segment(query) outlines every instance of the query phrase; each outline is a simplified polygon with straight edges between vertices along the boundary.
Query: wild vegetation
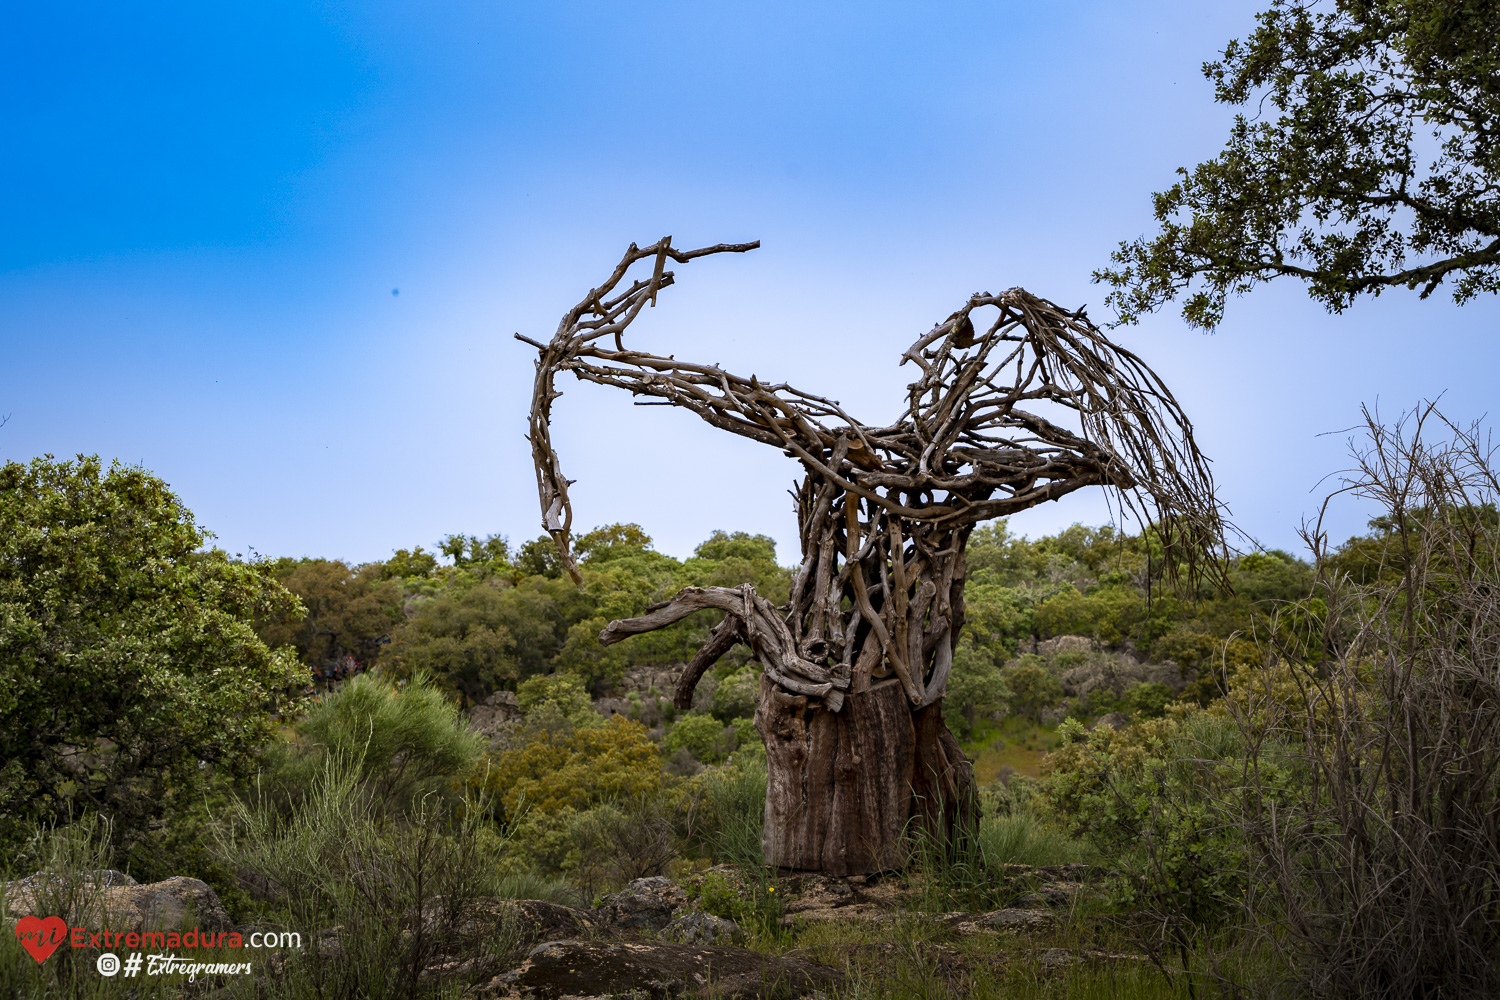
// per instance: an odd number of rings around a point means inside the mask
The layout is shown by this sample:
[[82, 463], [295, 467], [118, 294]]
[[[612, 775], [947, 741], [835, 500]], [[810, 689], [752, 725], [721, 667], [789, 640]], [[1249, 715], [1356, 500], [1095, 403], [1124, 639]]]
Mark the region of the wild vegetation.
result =
[[[1311, 526], [1309, 560], [1276, 551], [1240, 554], [1227, 565], [1231, 590], [1176, 588], [1156, 532], [1080, 526], [1032, 540], [995, 521], [970, 542], [965, 622], [949, 695], [949, 715], [979, 778], [983, 816], [973, 841], [941, 846], [915, 831], [907, 864], [889, 876], [896, 922], [807, 922], [788, 909], [804, 879], [760, 864], [767, 769], [753, 726], [759, 668], [742, 652], [720, 660], [684, 711], [670, 697], [675, 676], [712, 624], [692, 618], [608, 648], [589, 641], [607, 622], [690, 586], [752, 580], [763, 593], [789, 584], [769, 538], [718, 531], [684, 561], [659, 553], [636, 525], [609, 525], [579, 538], [581, 586], [561, 574], [549, 539], [512, 548], [503, 538], [451, 537], [368, 566], [320, 559], [236, 560], [212, 549], [162, 483], [140, 470], [47, 460], [4, 468], [4, 626], [5, 850], [10, 876], [119, 868], [145, 882], [176, 874], [206, 880], [241, 926], [300, 929], [310, 945], [253, 982], [224, 981], [230, 996], [454, 996], [520, 961], [529, 941], [504, 899], [541, 899], [589, 909], [637, 878], [666, 875], [685, 889], [689, 907], [738, 923], [755, 950], [808, 955], [845, 972], [845, 995], [1126, 995], [1488, 996], [1499, 986], [1500, 646], [1495, 642], [1500, 528], [1489, 456], [1477, 435], [1420, 414], [1395, 427], [1372, 426], [1350, 487], [1381, 504], [1369, 533], [1335, 545]], [[965, 936], [926, 916], [1010, 907], [1034, 888], [1018, 866], [1084, 864], [1089, 886], [1044, 933], [1011, 938]], [[114, 995], [128, 984], [95, 976], [82, 962], [39, 965], [7, 939], [0, 979], [14, 995]], [[93, 720], [98, 707], [37, 680], [64, 661], [111, 706], [112, 730]], [[89, 604], [56, 600], [67, 573], [91, 580]], [[1057, 953], [1135, 957], [1058, 965]], [[88, 900], [59, 892], [55, 905], [85, 914]], [[332, 668], [353, 658], [361, 670], [338, 681]], [[157, 673], [131, 674], [132, 662], [161, 663]]]

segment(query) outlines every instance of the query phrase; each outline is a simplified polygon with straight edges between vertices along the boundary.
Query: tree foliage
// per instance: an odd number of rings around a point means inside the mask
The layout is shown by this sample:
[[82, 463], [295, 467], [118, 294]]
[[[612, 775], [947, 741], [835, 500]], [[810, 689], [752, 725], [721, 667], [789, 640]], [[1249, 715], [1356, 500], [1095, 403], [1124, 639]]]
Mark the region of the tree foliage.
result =
[[1339, 312], [1359, 296], [1398, 286], [1420, 290], [1424, 299], [1451, 278], [1456, 303], [1500, 289], [1500, 86], [1500, 5], [1493, 0], [1337, 0], [1330, 4], [1293, 0], [1274, 0], [1249, 38], [1230, 42], [1219, 60], [1203, 65], [1218, 102], [1256, 109], [1236, 117], [1223, 152], [1190, 170], [1179, 169], [1179, 183], [1154, 197], [1158, 235], [1122, 244], [1113, 257], [1116, 266], [1095, 272], [1095, 279], [1115, 286], [1108, 299], [1127, 323], [1186, 293], [1182, 314], [1191, 325], [1212, 329], [1222, 320], [1226, 298], [1283, 275], [1303, 280], [1312, 298]]
[[106, 471], [96, 457], [57, 462], [50, 457], [0, 467], [0, 815], [17, 824], [44, 819], [64, 822], [77, 810], [111, 817], [117, 836], [129, 840], [193, 790], [207, 767], [232, 776], [253, 772], [257, 752], [273, 733], [268, 706], [279, 689], [299, 679], [293, 656], [268, 649], [251, 626], [256, 619], [295, 617], [298, 602], [260, 565], [233, 561], [220, 551], [201, 549], [208, 537], [165, 483], [141, 469], [114, 464]]
[[362, 664], [373, 664], [396, 625], [402, 620], [402, 588], [395, 580], [387, 579], [382, 564], [356, 568], [335, 559], [284, 559], [269, 562], [270, 573], [299, 599], [307, 614], [264, 618], [257, 623], [257, 632], [269, 647], [292, 646], [303, 663], [311, 667], [322, 667], [351, 655]]

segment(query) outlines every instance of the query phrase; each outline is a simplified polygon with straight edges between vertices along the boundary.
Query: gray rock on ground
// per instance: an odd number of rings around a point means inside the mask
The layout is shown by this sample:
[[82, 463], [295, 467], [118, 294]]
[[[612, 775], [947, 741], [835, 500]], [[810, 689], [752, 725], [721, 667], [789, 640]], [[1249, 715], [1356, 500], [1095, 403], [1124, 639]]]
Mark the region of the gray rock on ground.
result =
[[662, 943], [615, 943], [562, 940], [543, 943], [532, 950], [521, 967], [495, 978], [481, 992], [490, 997], [533, 997], [537, 1000], [554, 1000], [643, 994], [656, 1000], [679, 997], [690, 990], [713, 989], [713, 995], [724, 1000], [792, 1000], [841, 985], [842, 976], [830, 967], [800, 959], [765, 956], [743, 948]]
[[1056, 920], [1049, 912], [1030, 909], [1007, 908], [975, 916], [959, 923], [956, 928], [960, 933], [974, 933], [986, 931], [1008, 931], [1012, 932], [1042, 930], [1055, 924]]
[[[84, 879], [80, 885], [68, 889], [59, 877], [40, 872], [4, 886], [5, 905], [10, 920], [29, 915], [60, 915], [76, 925], [94, 924], [123, 932], [195, 926], [203, 932], [231, 931], [233, 923], [213, 889], [199, 879], [178, 876], [142, 886], [123, 873], [103, 869]], [[60, 898], [69, 898], [78, 911], [72, 914], [52, 914]]]
[[436, 897], [424, 907], [423, 920], [426, 928], [450, 941], [457, 951], [503, 942], [528, 949], [541, 941], [592, 936], [598, 929], [593, 917], [585, 911], [543, 900], [521, 900], [493, 897], [479, 897], [465, 901], [454, 913], [445, 908], [441, 897]]
[[655, 876], [633, 880], [619, 893], [606, 896], [595, 912], [595, 917], [600, 924], [613, 930], [638, 932], [657, 932], [663, 930], [673, 919], [675, 911], [686, 903], [686, 892], [666, 877]]
[[1100, 717], [1089, 727], [1090, 731], [1097, 729], [1103, 725], [1118, 731], [1122, 730], [1130, 724], [1130, 718], [1121, 712], [1110, 712]]
[[687, 944], [722, 944], [743, 945], [749, 937], [742, 927], [733, 921], [700, 911], [693, 911], [676, 918], [662, 930], [662, 937]]

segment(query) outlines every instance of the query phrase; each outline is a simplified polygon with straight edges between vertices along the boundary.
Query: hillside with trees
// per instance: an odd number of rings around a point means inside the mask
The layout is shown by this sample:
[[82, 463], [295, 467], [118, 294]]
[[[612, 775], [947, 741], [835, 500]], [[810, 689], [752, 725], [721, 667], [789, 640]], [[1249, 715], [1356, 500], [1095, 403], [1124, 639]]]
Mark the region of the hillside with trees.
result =
[[[575, 585], [546, 537], [513, 547], [505, 538], [453, 535], [362, 566], [325, 558], [234, 558], [208, 547], [190, 512], [150, 473], [86, 459], [6, 465], [3, 473], [4, 830], [13, 879], [38, 869], [122, 870], [137, 882], [199, 878], [241, 925], [364, 928], [367, 957], [287, 966], [281, 994], [406, 995], [448, 954], [436, 943], [412, 946], [412, 912], [443, 927], [501, 899], [533, 899], [602, 921], [663, 876], [679, 895], [664, 912], [724, 921], [769, 960], [799, 946], [901, 992], [897, 968], [859, 952], [879, 924], [848, 924], [847, 955], [817, 930], [815, 891], [796, 873], [762, 865], [766, 756], [754, 723], [763, 668], [743, 646], [719, 658], [680, 708], [675, 685], [715, 624], [707, 613], [604, 647], [598, 633], [688, 587], [752, 584], [765, 594], [787, 589], [792, 575], [769, 537], [718, 530], [684, 560], [659, 552], [639, 525], [606, 525], [578, 537]], [[1354, 487], [1382, 505], [1368, 532], [1335, 545], [1311, 528], [1309, 558], [1265, 550], [1230, 556], [1221, 579], [1190, 581], [1155, 531], [1082, 526], [1031, 539], [996, 520], [972, 534], [947, 712], [981, 789], [977, 836], [946, 848], [916, 839], [905, 862], [880, 877], [887, 906], [920, 924], [926, 913], [989, 912], [1035, 927], [1052, 949], [1141, 955], [1126, 977], [1144, 996], [1322, 976], [1352, 997], [1376, 981], [1396, 984], [1384, 995], [1458, 995], [1491, 973], [1500, 918], [1494, 907], [1500, 684], [1494, 642], [1500, 524], [1488, 455], [1474, 432], [1442, 425], [1430, 410], [1372, 432]], [[951, 939], [966, 988], [1096, 989], [1088, 964], [1049, 985], [1039, 966], [997, 964], [958, 929], [911, 955], [913, 975], [936, 975]], [[17, 950], [3, 973], [18, 989], [36, 970]], [[515, 942], [471, 968], [493, 970], [520, 959]], [[43, 906], [14, 880], [7, 905]], [[48, 905], [86, 907], [90, 884]]]

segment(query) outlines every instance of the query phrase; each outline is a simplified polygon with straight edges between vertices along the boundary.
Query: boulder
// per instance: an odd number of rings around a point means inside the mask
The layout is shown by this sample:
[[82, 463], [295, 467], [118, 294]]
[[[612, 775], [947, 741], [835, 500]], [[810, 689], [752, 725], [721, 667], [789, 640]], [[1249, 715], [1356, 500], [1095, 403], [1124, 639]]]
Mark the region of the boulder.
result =
[[1063, 635], [1036, 643], [1036, 653], [1049, 659], [1059, 654], [1066, 653], [1090, 653], [1099, 649], [1099, 644], [1091, 638], [1075, 635]]
[[617, 714], [629, 717], [633, 704], [626, 698], [603, 697], [593, 700], [594, 710], [607, 719]]
[[1025, 907], [1046, 908], [1066, 908], [1072, 906], [1077, 899], [1088, 890], [1082, 882], [1056, 881], [1041, 885], [1033, 892], [1026, 894], [1020, 901]]
[[662, 937], [688, 944], [745, 944], [748, 934], [735, 922], [702, 911], [693, 911], [676, 918], [663, 929]]
[[[62, 877], [43, 872], [3, 885], [7, 915], [13, 920], [24, 915], [62, 916], [74, 925], [85, 926], [92, 924], [123, 932], [195, 926], [205, 932], [228, 931], [233, 927], [228, 914], [212, 888], [198, 879], [176, 876], [160, 882], [142, 885], [120, 872], [105, 870], [90, 873], [71, 887]], [[69, 914], [51, 912], [60, 905], [75, 911]]]
[[541, 900], [520, 900], [492, 897], [479, 897], [465, 901], [453, 912], [444, 906], [442, 896], [428, 901], [423, 912], [424, 925], [430, 930], [441, 935], [453, 945], [448, 951], [480, 950], [497, 945], [530, 948], [541, 941], [592, 936], [598, 928], [590, 913], [560, 904]]
[[1129, 725], [1129, 717], [1120, 712], [1110, 712], [1098, 719], [1089, 727], [1090, 731], [1103, 726], [1111, 728], [1117, 731], [1122, 730]]
[[659, 932], [673, 920], [675, 911], [686, 903], [686, 893], [666, 877], [655, 876], [633, 880], [619, 893], [606, 896], [595, 912], [595, 917], [600, 924], [615, 930], [631, 932]]
[[752, 998], [791, 1000], [841, 985], [842, 977], [833, 968], [801, 959], [766, 956], [743, 948], [656, 942], [616, 943], [557, 940], [537, 945], [520, 967], [495, 978], [482, 992], [489, 996], [532, 997], [541, 1000], [639, 995], [661, 1000], [709, 990], [722, 1000], [748, 1000]]
[[521, 721], [522, 715], [519, 709], [516, 694], [510, 691], [495, 691], [482, 702], [471, 706], [469, 722], [470, 728], [493, 741], [511, 726]]

